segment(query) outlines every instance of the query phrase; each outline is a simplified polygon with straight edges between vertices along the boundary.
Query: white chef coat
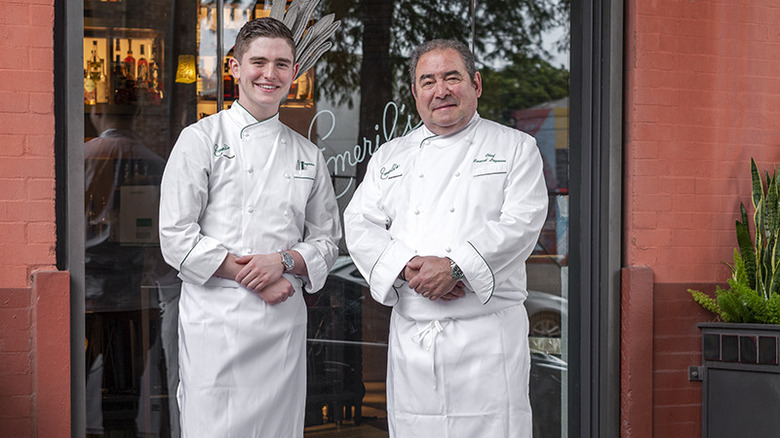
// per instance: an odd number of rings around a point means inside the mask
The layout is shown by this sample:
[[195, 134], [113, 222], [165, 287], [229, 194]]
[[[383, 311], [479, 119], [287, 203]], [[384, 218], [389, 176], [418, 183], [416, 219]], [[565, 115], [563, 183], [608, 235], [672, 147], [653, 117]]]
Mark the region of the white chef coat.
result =
[[[302, 437], [305, 396], [305, 339], [306, 311], [301, 292], [316, 292], [324, 285], [329, 269], [338, 255], [337, 243], [341, 236], [338, 209], [324, 158], [316, 146], [280, 122], [277, 116], [259, 122], [236, 101], [230, 109], [207, 117], [183, 130], [169, 158], [161, 185], [160, 232], [161, 248], [166, 261], [178, 270], [183, 281], [179, 324], [181, 424], [183, 436], [260, 437]], [[240, 286], [237, 282], [212, 276], [227, 254], [244, 255], [271, 253], [281, 250], [297, 250], [306, 262], [308, 277], [285, 275], [297, 292], [286, 302], [270, 307], [255, 293]]]
[[[438, 413], [430, 412], [423, 401], [428, 391], [446, 400], [455, 397], [473, 401], [472, 407], [478, 409], [486, 398], [504, 397], [493, 391], [493, 385], [476, 385], [475, 390], [453, 393], [441, 373], [454, 368], [474, 379], [484, 379], [484, 366], [476, 366], [466, 358], [453, 353], [454, 346], [442, 341], [455, 322], [474, 325], [458, 332], [472, 343], [495, 343], [494, 351], [504, 351], [506, 339], [487, 339], [472, 333], [478, 327], [492, 328], [498, 313], [520, 309], [527, 295], [525, 261], [532, 252], [546, 216], [547, 198], [541, 155], [532, 136], [481, 118], [476, 114], [465, 128], [451, 135], [437, 136], [423, 126], [402, 137], [386, 143], [375, 152], [368, 166], [365, 178], [344, 213], [347, 246], [357, 267], [369, 283], [372, 295], [380, 303], [394, 306], [388, 370], [388, 408], [391, 425], [398, 437], [417, 436], [412, 430], [425, 430], [425, 423], [433, 430], [440, 426], [458, 436], [456, 430], [476, 430], [461, 423], [445, 420], [468, 415], [443, 408]], [[466, 296], [453, 301], [431, 301], [418, 294], [397, 278], [405, 264], [415, 255], [448, 257], [456, 262], [465, 274]], [[496, 413], [511, 416], [505, 423], [517, 426], [504, 436], [515, 438], [530, 430], [530, 410], [528, 406], [519, 419], [512, 413]], [[527, 401], [528, 367], [513, 367], [515, 374], [503, 381], [508, 386], [524, 381], [526, 385], [516, 388]], [[512, 337], [526, 364], [530, 361], [527, 345], [527, 324], [526, 320]], [[408, 405], [419, 401], [419, 417], [403, 420], [398, 417], [394, 400], [399, 400], [407, 413], [416, 409]], [[487, 416], [471, 415], [477, 429]], [[432, 385], [419, 385], [421, 371]], [[515, 351], [502, 353], [505, 361], [517, 356]], [[399, 338], [415, 338], [413, 342], [400, 342]], [[525, 320], [524, 311], [514, 319]], [[410, 323], [400, 324], [399, 316]]]

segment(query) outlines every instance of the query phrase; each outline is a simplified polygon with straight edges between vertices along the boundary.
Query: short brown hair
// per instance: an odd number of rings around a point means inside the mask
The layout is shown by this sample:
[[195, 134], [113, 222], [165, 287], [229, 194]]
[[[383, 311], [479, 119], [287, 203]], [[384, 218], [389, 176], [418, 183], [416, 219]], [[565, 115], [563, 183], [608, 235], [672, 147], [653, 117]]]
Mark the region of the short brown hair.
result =
[[296, 49], [292, 32], [285, 24], [276, 19], [268, 17], [262, 17], [250, 21], [244, 24], [237, 35], [233, 51], [233, 57], [240, 62], [243, 55], [252, 41], [259, 37], [272, 38], [281, 38], [285, 40], [291, 48], [293, 55], [295, 59]]

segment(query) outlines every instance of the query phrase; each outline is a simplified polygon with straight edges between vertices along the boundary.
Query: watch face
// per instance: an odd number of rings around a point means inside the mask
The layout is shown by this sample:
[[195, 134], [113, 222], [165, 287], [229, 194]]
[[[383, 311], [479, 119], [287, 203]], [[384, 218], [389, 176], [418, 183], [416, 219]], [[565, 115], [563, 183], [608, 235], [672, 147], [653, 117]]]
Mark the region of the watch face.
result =
[[283, 263], [285, 266], [285, 272], [291, 271], [293, 269], [294, 265], [294, 260], [291, 255], [287, 252], [281, 252]]

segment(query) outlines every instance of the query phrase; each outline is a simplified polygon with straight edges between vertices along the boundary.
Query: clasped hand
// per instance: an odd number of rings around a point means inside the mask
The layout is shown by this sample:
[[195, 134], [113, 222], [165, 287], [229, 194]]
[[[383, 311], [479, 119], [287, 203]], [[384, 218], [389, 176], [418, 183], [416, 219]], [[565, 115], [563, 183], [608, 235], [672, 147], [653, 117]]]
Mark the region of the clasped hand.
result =
[[439, 299], [447, 301], [454, 300], [465, 296], [465, 292], [463, 283], [455, 279], [451, 275], [450, 259], [433, 256], [416, 256], [407, 263], [404, 269], [405, 274], [409, 287], [419, 294], [429, 299], [434, 301]]
[[268, 305], [274, 305], [285, 301], [295, 293], [292, 285], [286, 278], [282, 277], [283, 267], [279, 253], [271, 254], [258, 254], [239, 257], [229, 254], [215, 274], [221, 277], [234, 279], [248, 289], [255, 291]]

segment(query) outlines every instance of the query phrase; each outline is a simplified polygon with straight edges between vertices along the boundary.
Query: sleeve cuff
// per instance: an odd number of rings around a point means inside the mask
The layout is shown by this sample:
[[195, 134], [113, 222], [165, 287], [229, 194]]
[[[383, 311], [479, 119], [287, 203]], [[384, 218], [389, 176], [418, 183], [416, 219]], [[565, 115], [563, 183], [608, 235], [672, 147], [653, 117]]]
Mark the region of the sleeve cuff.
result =
[[191, 283], [202, 285], [208, 281], [223, 262], [228, 253], [227, 249], [222, 246], [220, 242], [210, 237], [204, 236], [196, 244], [185, 257], [179, 268], [182, 279]]
[[468, 283], [476, 294], [482, 304], [486, 304], [492, 296], [495, 288], [495, 278], [493, 272], [487, 262], [475, 247], [469, 241], [466, 244], [454, 249], [450, 257], [462, 270]]
[[290, 249], [298, 252], [303, 259], [306, 265], [308, 275], [299, 277], [302, 279], [304, 291], [308, 293], [314, 293], [320, 290], [324, 285], [327, 279], [329, 272], [328, 266], [325, 260], [314, 246], [305, 242], [294, 244]]
[[384, 305], [391, 306], [396, 304], [399, 298], [394, 288], [395, 283], [400, 281], [397, 276], [409, 260], [415, 256], [414, 251], [407, 247], [397, 240], [393, 240], [385, 249], [373, 267], [370, 273], [369, 283], [372, 295], [376, 301]]

